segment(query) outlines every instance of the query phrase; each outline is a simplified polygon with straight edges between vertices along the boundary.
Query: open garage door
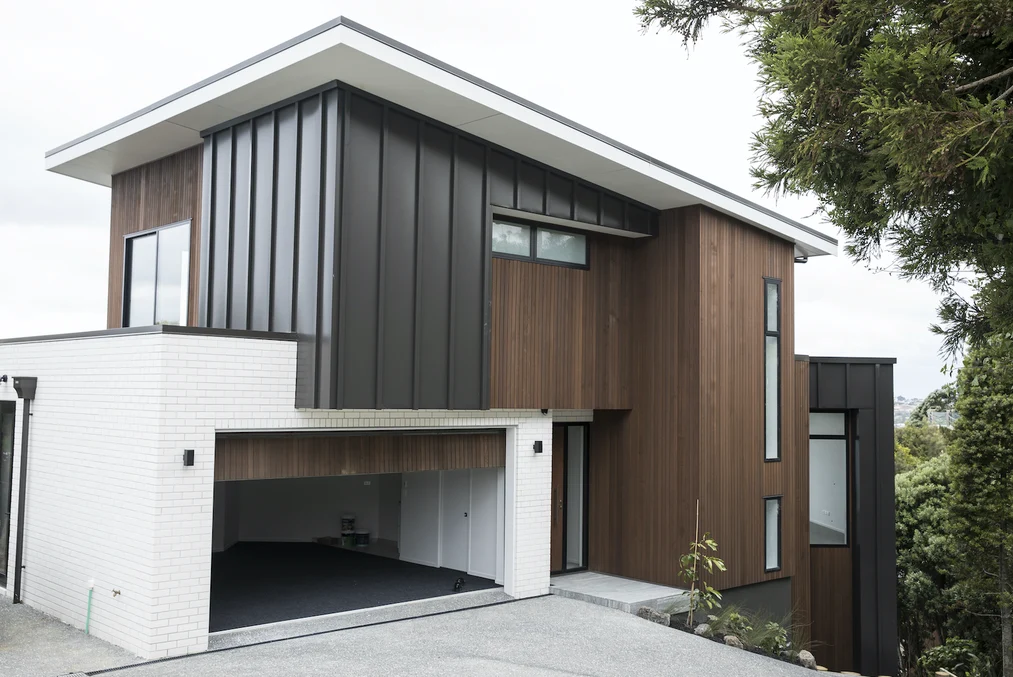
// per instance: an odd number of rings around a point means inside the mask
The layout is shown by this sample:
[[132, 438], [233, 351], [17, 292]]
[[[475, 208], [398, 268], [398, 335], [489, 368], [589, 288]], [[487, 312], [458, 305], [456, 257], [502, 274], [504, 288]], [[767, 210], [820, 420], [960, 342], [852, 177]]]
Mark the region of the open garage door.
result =
[[431, 434], [349, 435], [345, 434], [221, 435], [216, 445], [212, 578], [210, 632], [455, 594], [457, 580], [464, 579], [463, 592], [499, 587], [503, 579], [505, 458], [505, 433], [500, 430]]

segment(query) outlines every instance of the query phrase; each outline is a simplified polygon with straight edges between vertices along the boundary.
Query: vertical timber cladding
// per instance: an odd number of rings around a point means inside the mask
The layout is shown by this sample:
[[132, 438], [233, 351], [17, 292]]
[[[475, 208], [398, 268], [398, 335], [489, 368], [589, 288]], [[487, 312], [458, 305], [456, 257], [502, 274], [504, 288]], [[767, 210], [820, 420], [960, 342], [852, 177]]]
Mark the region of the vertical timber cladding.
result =
[[190, 247], [189, 312], [188, 323], [194, 325], [198, 319], [199, 265], [201, 220], [203, 147], [199, 145], [177, 153], [114, 175], [111, 188], [110, 239], [107, 316], [107, 328], [117, 328], [122, 326], [125, 239], [126, 235], [186, 220], [191, 222]]
[[[589, 565], [596, 570], [678, 586], [678, 559], [693, 538], [696, 500], [700, 498], [701, 532], [711, 532], [730, 570], [707, 580], [721, 589], [795, 576], [800, 565], [808, 567], [807, 502], [798, 492], [807, 452], [795, 430], [808, 416], [796, 394], [801, 382], [793, 356], [793, 245], [701, 206], [662, 211], [659, 237], [635, 242], [631, 291], [632, 363], [629, 412], [596, 412], [591, 431], [595, 446], [591, 461]], [[763, 393], [763, 277], [781, 279], [782, 308], [781, 377], [782, 461], [764, 464]], [[765, 573], [763, 496], [782, 495], [782, 568], [778, 571]], [[804, 587], [793, 595], [806, 595]]]
[[559, 216], [615, 229], [650, 234], [656, 231], [656, 212], [344, 85], [333, 83], [204, 132], [204, 220], [200, 280], [200, 326], [292, 332], [299, 334], [296, 401], [298, 407], [478, 409], [489, 408], [491, 206]]

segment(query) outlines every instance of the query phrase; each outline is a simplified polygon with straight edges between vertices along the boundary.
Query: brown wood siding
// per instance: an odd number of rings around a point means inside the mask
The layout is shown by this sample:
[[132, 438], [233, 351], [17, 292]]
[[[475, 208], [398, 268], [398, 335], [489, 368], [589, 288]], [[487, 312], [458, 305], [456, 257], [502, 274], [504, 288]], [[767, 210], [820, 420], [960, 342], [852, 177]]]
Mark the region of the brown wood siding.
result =
[[184, 220], [191, 219], [190, 246], [189, 324], [196, 324], [198, 302], [203, 145], [199, 145], [175, 154], [112, 176], [110, 230], [109, 280], [107, 312], [107, 328], [122, 327], [124, 237], [129, 234]]
[[[629, 413], [596, 411], [591, 436], [589, 563], [592, 569], [678, 586], [677, 559], [692, 540], [696, 499], [701, 500], [701, 530], [712, 533], [730, 570], [710, 581], [723, 589], [786, 577], [799, 577], [796, 601], [808, 598], [808, 498], [798, 490], [807, 469], [807, 444], [800, 445], [799, 426], [808, 420], [807, 403], [801, 392], [808, 389], [794, 362], [793, 245], [702, 206], [662, 212], [658, 238], [635, 243], [631, 291], [632, 363]], [[782, 280], [781, 391], [782, 461], [764, 463], [763, 396], [763, 342], [764, 276]], [[782, 570], [764, 572], [764, 496], [782, 495]]]
[[490, 380], [490, 403], [492, 408], [616, 409], [629, 408], [629, 292], [632, 242], [624, 238], [590, 234], [590, 267], [586, 270], [493, 257]]
[[813, 614], [811, 628], [812, 651], [818, 663], [834, 671], [854, 670], [854, 660], [852, 593], [852, 548], [838, 547], [815, 547], [810, 549], [812, 585], [811, 589]]
[[412, 435], [276, 436], [220, 437], [216, 440], [215, 481], [309, 477], [359, 474], [394, 473], [435, 470], [505, 467], [505, 432], [470, 434]]

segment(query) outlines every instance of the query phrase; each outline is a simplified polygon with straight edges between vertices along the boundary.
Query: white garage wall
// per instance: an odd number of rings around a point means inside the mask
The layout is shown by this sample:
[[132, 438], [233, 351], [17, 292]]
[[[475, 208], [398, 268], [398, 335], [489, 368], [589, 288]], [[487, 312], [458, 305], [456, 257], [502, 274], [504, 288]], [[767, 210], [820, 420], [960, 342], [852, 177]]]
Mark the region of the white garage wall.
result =
[[356, 529], [370, 530], [371, 540], [375, 540], [379, 523], [379, 475], [346, 476], [261, 480], [249, 480], [231, 483], [239, 495], [238, 505], [240, 514], [239, 541], [290, 542], [308, 542], [320, 536], [340, 536], [342, 515], [348, 513], [356, 515]]
[[471, 474], [471, 510], [469, 523], [470, 531], [470, 555], [468, 573], [488, 579], [497, 579], [497, 556], [501, 551], [498, 541], [502, 534], [497, 522], [499, 515], [499, 484], [498, 479], [499, 469], [472, 469]]
[[424, 472], [403, 473], [402, 478], [400, 559], [407, 561], [430, 566], [439, 566], [440, 533], [439, 529], [440, 509], [440, 471], [428, 471]]
[[[296, 343], [292, 341], [168, 333], [102, 336], [0, 344], [2, 371], [39, 377], [38, 395], [33, 407], [25, 539], [24, 602], [81, 628], [84, 624], [88, 579], [96, 578], [91, 632], [150, 659], [202, 651], [207, 648], [214, 504], [215, 433], [300, 430], [373, 430], [499, 428], [506, 430], [503, 579], [505, 592], [519, 599], [548, 593], [551, 478], [551, 453], [533, 454], [532, 445], [538, 440], [549, 450], [553, 415], [534, 410], [449, 411], [295, 410]], [[182, 450], [195, 449], [195, 466], [182, 466]], [[12, 387], [4, 383], [0, 398], [16, 399]], [[15, 446], [20, 446], [21, 407], [19, 402]], [[19, 500], [15, 483], [13, 505]]]

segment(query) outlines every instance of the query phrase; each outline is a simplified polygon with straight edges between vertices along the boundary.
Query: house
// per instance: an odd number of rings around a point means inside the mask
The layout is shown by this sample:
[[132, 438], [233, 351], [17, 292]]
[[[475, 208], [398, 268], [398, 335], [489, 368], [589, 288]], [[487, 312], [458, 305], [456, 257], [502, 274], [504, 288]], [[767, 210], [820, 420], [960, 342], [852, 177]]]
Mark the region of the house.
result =
[[[108, 330], [0, 340], [0, 426], [3, 455], [0, 498], [11, 505], [3, 530], [6, 594], [149, 659], [202, 651], [219, 630], [391, 601], [409, 578], [423, 596], [445, 593], [457, 577], [519, 599], [548, 593], [552, 574], [584, 569], [677, 586], [678, 559], [693, 538], [698, 500], [701, 526], [716, 539], [729, 570], [711, 580], [727, 597], [752, 608], [788, 611], [810, 632], [820, 663], [867, 674], [897, 674], [893, 514], [892, 359], [805, 357], [794, 354], [794, 269], [812, 258], [837, 254], [836, 240], [616, 142], [347, 19], [339, 18], [46, 154], [48, 170], [111, 188]], [[370, 600], [345, 583], [369, 579]]]

